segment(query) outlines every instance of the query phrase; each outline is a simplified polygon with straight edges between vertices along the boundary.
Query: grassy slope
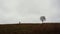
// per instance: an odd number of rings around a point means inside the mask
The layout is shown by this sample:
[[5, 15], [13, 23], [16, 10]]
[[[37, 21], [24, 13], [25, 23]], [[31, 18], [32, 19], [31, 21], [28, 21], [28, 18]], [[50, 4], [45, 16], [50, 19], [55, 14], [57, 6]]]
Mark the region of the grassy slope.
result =
[[42, 23], [44, 24], [12, 24], [0, 25], [0, 34], [46, 34], [44, 33], [49, 34], [55, 34], [60, 32], [60, 24], [58, 23], [59, 24], [55, 23], [48, 23], [50, 24], [46, 23]]

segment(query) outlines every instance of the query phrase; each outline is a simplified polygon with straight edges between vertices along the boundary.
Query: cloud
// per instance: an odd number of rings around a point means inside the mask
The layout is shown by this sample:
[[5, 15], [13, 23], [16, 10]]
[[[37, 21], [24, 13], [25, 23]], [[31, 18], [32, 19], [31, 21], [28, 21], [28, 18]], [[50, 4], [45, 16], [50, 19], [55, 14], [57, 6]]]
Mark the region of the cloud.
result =
[[[56, 2], [54, 2], [58, 0], [53, 1], [51, 0], [0, 0], [0, 23], [6, 23], [4, 24], [9, 23], [18, 23], [20, 21], [23, 23], [27, 22], [28, 24], [29, 22], [33, 23], [31, 22], [35, 23], [39, 22], [37, 23], [41, 22], [39, 18], [41, 18], [39, 17], [43, 15], [47, 17], [47, 21], [51, 21], [56, 19], [54, 18], [58, 19], [55, 17], [58, 16], [58, 11], [57, 13], [58, 9], [57, 11], [57, 5], [53, 3], [57, 3]], [[56, 6], [55, 7], [55, 5], [56, 5]]]

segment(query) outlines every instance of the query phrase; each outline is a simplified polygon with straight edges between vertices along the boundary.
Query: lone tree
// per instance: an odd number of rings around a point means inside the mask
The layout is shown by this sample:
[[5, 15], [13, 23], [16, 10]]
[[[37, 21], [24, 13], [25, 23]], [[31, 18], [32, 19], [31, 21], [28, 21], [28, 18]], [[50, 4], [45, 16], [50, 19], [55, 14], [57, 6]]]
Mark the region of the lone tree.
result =
[[19, 20], [19, 25], [21, 23]]
[[42, 24], [44, 20], [45, 21], [46, 20], [45, 16], [41, 16], [40, 19], [42, 22]]

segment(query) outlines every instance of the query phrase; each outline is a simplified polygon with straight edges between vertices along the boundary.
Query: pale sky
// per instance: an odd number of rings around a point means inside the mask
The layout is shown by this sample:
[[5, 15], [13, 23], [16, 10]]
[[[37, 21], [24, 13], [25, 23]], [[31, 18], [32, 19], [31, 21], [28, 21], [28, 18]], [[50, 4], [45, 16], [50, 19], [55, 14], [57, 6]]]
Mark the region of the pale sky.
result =
[[60, 10], [60, 0], [0, 0], [0, 24], [5, 24], [18, 23], [20, 21], [22, 23], [40, 23], [41, 21], [40, 20], [40, 16], [45, 16], [47, 20], [45, 21], [48, 22], [60, 22], [60, 18], [59, 14], [60, 16], [59, 10], [60, 12], [59, 8]]

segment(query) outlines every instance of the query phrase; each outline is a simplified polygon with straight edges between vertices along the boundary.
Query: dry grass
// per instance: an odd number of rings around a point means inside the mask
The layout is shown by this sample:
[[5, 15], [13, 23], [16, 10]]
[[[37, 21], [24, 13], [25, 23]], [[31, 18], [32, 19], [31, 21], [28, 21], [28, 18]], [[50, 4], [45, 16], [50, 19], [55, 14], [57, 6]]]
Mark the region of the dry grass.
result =
[[42, 24], [10, 24], [0, 25], [0, 34], [60, 34], [60, 24], [58, 23], [44, 23]]

